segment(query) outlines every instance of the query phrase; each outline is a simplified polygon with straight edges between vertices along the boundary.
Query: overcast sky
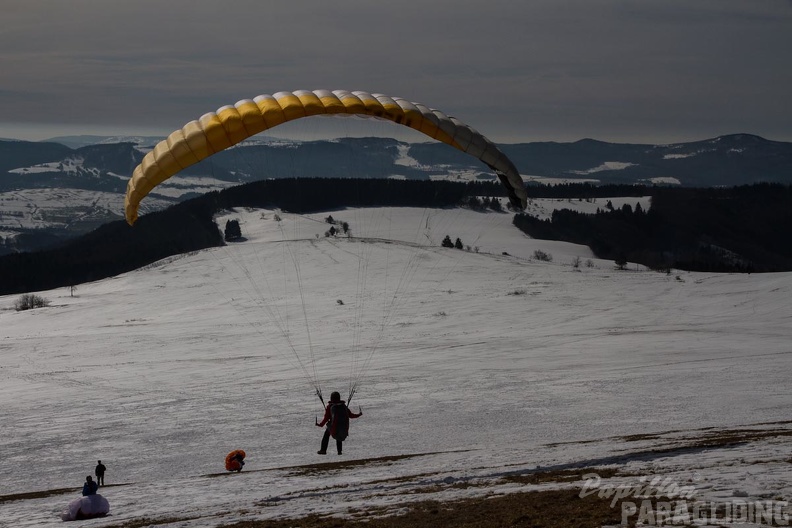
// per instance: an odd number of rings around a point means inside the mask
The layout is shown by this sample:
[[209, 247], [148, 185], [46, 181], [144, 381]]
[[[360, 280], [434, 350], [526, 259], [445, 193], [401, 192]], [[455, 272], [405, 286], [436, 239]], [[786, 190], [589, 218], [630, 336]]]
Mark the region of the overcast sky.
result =
[[572, 141], [587, 137], [608, 141], [658, 143], [694, 140], [741, 132], [792, 142], [792, 0], [365, 0], [120, 0], [0, 0], [0, 138], [41, 139], [63, 134], [165, 134], [218, 107], [261, 94], [300, 89], [345, 89], [387, 94], [426, 104], [464, 121], [497, 142]]

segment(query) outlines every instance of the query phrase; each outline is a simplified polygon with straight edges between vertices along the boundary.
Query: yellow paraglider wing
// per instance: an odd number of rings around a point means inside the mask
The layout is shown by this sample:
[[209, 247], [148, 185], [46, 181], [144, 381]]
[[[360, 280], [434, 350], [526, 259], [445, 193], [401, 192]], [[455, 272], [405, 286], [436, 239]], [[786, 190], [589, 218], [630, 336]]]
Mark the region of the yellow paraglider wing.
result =
[[210, 156], [263, 131], [293, 120], [316, 115], [337, 114], [365, 116], [383, 119], [411, 128], [479, 159], [493, 170], [507, 189], [511, 203], [520, 208], [526, 207], [527, 196], [522, 179], [514, 165], [494, 143], [461, 121], [418, 103], [410, 102], [400, 98], [357, 91], [300, 90], [293, 92], [279, 92], [272, 95], [261, 95], [251, 100], [242, 100], [231, 106], [225, 106], [185, 125], [171, 134], [146, 155], [129, 180], [125, 200], [125, 213], [127, 221], [131, 226], [137, 220], [139, 203], [153, 188], [180, 171]]

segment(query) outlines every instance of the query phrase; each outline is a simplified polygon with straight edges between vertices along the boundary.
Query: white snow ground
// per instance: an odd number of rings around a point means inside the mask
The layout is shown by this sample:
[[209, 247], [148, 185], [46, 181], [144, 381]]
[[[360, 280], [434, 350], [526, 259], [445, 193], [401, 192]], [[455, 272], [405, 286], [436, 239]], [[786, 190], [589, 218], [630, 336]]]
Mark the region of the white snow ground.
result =
[[[66, 289], [38, 293], [52, 302], [48, 308], [14, 312], [15, 296], [0, 297], [0, 496], [66, 488], [74, 491], [0, 502], [0, 526], [60, 526], [58, 516], [100, 458], [108, 466], [106, 495], [112, 516], [73, 525], [107, 526], [145, 517], [171, 527], [214, 526], [235, 521], [323, 513], [344, 515], [353, 508], [400, 505], [416, 499], [444, 499], [537, 488], [498, 480], [500, 476], [544, 469], [597, 466], [623, 468], [629, 475], [611, 481], [637, 483], [635, 475], [668, 477], [680, 485], [696, 485], [699, 500], [789, 500], [792, 489], [789, 436], [777, 436], [730, 447], [645, 454], [654, 448], [683, 445], [686, 439], [729, 428], [790, 431], [792, 343], [792, 274], [655, 273], [634, 267], [616, 272], [611, 262], [594, 259], [586, 247], [528, 239], [511, 225], [511, 215], [460, 210], [341, 210], [275, 221], [274, 211], [235, 211], [217, 220], [239, 219], [245, 240], [225, 247], [179, 256], [118, 277], [79, 286], [72, 297]], [[365, 416], [355, 421], [343, 456], [316, 454], [321, 432], [313, 423], [322, 410], [311, 385], [314, 369], [326, 397], [335, 388], [346, 395], [350, 372], [364, 365], [372, 343], [379, 345], [365, 369], [351, 408], [361, 405]], [[415, 455], [325, 471], [300, 470], [295, 465]], [[327, 214], [349, 223], [354, 239], [325, 239]], [[238, 448], [248, 451], [244, 472], [228, 475], [222, 466], [225, 453]], [[436, 247], [446, 234], [472, 247], [470, 252]], [[536, 249], [552, 254], [552, 263], [531, 258]], [[410, 493], [437, 484], [436, 493]], [[590, 264], [571, 265], [577, 256]], [[462, 481], [486, 486], [453, 486]]]

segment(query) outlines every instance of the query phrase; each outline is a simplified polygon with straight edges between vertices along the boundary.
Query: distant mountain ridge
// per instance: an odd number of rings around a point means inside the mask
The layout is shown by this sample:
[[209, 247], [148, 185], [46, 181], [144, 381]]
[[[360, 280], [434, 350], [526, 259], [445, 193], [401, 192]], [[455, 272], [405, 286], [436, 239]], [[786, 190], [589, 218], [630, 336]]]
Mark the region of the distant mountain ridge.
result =
[[690, 187], [734, 186], [761, 182], [792, 183], [792, 143], [772, 141], [750, 134], [734, 134], [701, 141], [663, 145], [625, 144], [609, 143], [588, 139], [570, 143], [531, 143], [515, 145], [504, 145], [503, 149], [523, 174], [574, 178], [587, 177], [606, 184], [656, 183], [673, 184]]
[[[585, 139], [570, 143], [538, 142], [499, 145], [525, 177], [588, 180], [601, 184], [650, 183], [654, 180], [689, 187], [739, 185], [760, 182], [792, 183], [792, 143], [773, 141], [751, 134], [733, 134], [700, 141], [662, 145], [614, 143]], [[239, 183], [258, 178], [252, 172], [265, 169], [274, 177], [292, 176], [295, 156], [301, 158], [299, 170], [311, 177], [334, 177], [351, 168], [349, 156], [357, 156], [355, 169], [369, 177], [399, 176], [413, 178], [473, 172], [484, 178], [490, 171], [475, 159], [439, 143], [405, 143], [393, 139], [369, 137], [301, 142], [282, 140], [244, 142], [211, 158], [211, 163], [200, 164], [188, 170], [193, 173]], [[41, 142], [0, 140], [0, 190], [5, 189], [8, 171], [18, 174], [35, 170], [41, 174], [40, 165], [77, 158], [90, 154], [84, 163], [100, 173], [113, 173], [128, 177], [147, 151], [163, 138], [153, 136], [65, 136]]]
[[[612, 143], [589, 139], [566, 143], [558, 142], [533, 142], [501, 145], [523, 175], [541, 178], [589, 179], [601, 184], [650, 183], [654, 180], [690, 187], [738, 185], [760, 182], [792, 183], [792, 143], [768, 140], [754, 134], [732, 134], [699, 141], [656, 145], [648, 144]], [[490, 172], [475, 160], [447, 146], [435, 142], [409, 144], [386, 138], [348, 138], [305, 142], [282, 140], [252, 141], [243, 143], [232, 151], [245, 150], [277, 157], [285, 151], [309, 149], [326, 155], [347, 148], [363, 156], [376, 156], [373, 147], [383, 148], [392, 165], [386, 171], [380, 158], [376, 167], [369, 163], [370, 177], [386, 177], [387, 173], [419, 178], [420, 173], [435, 174], [440, 170], [471, 170], [485, 173]], [[107, 147], [116, 144], [131, 144], [144, 154], [164, 138], [153, 136], [63, 136], [33, 144], [42, 146], [57, 143], [78, 151], [88, 146]], [[0, 171], [9, 166], [9, 151], [15, 149], [22, 151], [36, 147], [23, 147], [24, 142], [12, 141], [11, 150], [0, 141]], [[226, 157], [223, 167], [234, 173], [245, 173], [245, 160], [233, 162]], [[319, 167], [328, 170], [331, 160], [319, 160], [304, 169], [321, 178]], [[419, 173], [406, 169], [407, 165], [400, 163], [405, 153], [418, 162]], [[269, 163], [271, 169], [284, 162], [277, 159]], [[51, 152], [54, 147], [43, 147], [42, 150]], [[13, 169], [25, 167], [23, 162]]]
[[[67, 136], [41, 142], [0, 140], [0, 252], [43, 247], [51, 244], [53, 234], [59, 239], [84, 233], [103, 223], [122, 218], [123, 198], [129, 176], [145, 155], [161, 138], [146, 136]], [[792, 184], [792, 143], [772, 141], [750, 134], [734, 134], [701, 141], [666, 145], [620, 144], [586, 139], [570, 143], [540, 142], [500, 145], [529, 184], [588, 180], [596, 184], [657, 184], [690, 187], [734, 186], [762, 182]], [[495, 177], [483, 163], [441, 143], [407, 143], [388, 138], [369, 137], [311, 141], [267, 140], [247, 141], [188, 168], [158, 187], [143, 203], [143, 212], [150, 212], [191, 197], [253, 181], [271, 178], [390, 178], [416, 180], [441, 179], [456, 181], [494, 181]]]

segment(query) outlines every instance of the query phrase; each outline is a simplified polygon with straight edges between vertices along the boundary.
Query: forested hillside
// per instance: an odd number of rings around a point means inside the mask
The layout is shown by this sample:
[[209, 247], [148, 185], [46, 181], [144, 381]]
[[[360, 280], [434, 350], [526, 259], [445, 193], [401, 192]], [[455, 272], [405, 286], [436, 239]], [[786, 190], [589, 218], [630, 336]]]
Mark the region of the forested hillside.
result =
[[605, 207], [594, 215], [588, 215], [569, 210], [557, 210], [548, 222], [525, 215], [517, 215], [514, 220], [515, 225], [534, 238], [569, 241], [589, 246], [598, 257], [617, 261], [622, 265], [627, 262], [637, 262], [656, 269], [674, 268], [703, 271], [742, 272], [786, 271], [792, 269], [792, 187], [774, 184], [760, 184], [733, 188], [675, 189], [659, 187], [646, 190], [652, 197], [652, 207], [647, 211], [627, 205], [619, 209]]

